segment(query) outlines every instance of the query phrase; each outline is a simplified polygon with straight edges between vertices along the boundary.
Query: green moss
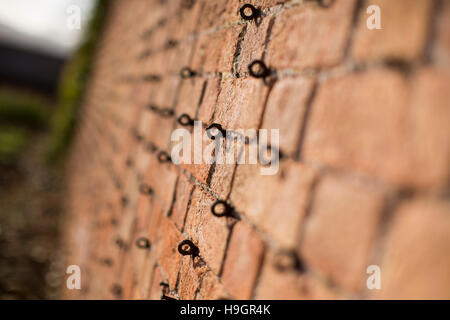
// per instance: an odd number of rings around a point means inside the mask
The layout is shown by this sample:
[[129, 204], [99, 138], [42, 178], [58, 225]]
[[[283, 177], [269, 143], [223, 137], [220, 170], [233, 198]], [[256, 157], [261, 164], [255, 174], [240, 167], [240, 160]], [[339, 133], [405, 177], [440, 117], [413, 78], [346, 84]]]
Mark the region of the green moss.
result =
[[24, 148], [27, 144], [29, 140], [29, 136], [26, 130], [22, 128], [14, 127], [0, 127], [0, 164], [10, 164], [14, 163], [17, 158], [19, 154]]
[[0, 123], [24, 125], [33, 128], [43, 128], [47, 127], [50, 115], [49, 102], [40, 96], [24, 92], [7, 89], [0, 89]]
[[57, 161], [64, 155], [70, 144], [74, 131], [79, 113], [79, 107], [82, 101], [90, 72], [97, 42], [98, 42], [104, 20], [105, 20], [108, 3], [108, 0], [99, 0], [96, 8], [87, 30], [84, 41], [70, 61], [66, 66], [61, 77], [58, 96], [58, 105], [51, 121], [51, 128], [47, 158], [51, 162]]

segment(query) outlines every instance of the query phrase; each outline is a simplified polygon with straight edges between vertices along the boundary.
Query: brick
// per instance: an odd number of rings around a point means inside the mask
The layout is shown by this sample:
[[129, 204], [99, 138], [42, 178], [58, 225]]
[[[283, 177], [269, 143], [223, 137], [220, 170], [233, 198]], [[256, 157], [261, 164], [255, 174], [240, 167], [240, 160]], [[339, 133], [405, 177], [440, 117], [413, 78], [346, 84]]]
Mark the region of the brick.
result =
[[[420, 187], [442, 184], [448, 174], [448, 166], [444, 164], [448, 159], [448, 137], [445, 133], [444, 115], [448, 111], [444, 102], [448, 93], [444, 80], [448, 77], [434, 70], [421, 70], [413, 82], [408, 82], [400, 74], [382, 69], [331, 80], [320, 86], [313, 105], [307, 129], [303, 153], [305, 159], [320, 162], [337, 167], [349, 169], [380, 177], [388, 182], [400, 185], [413, 185]], [[431, 157], [433, 153], [437, 154], [438, 161]], [[425, 84], [431, 81], [434, 85]]]
[[153, 189], [156, 195], [160, 200], [164, 210], [168, 211], [171, 207], [174, 195], [176, 182], [178, 174], [176, 167], [171, 163], [160, 163], [157, 159], [157, 154], [155, 154], [151, 164], [145, 177], [144, 182], [148, 182], [149, 186]]
[[407, 164], [408, 156], [405, 144], [409, 138], [409, 132], [405, 129], [404, 121], [408, 111], [408, 99], [409, 91], [406, 81], [400, 74], [387, 70], [373, 70], [365, 73], [352, 75], [330, 80], [319, 86], [312, 108], [302, 152], [304, 158], [313, 161], [317, 160], [331, 165], [365, 172], [382, 177], [390, 181], [400, 183], [410, 175], [411, 169]]
[[211, 272], [207, 272], [202, 278], [201, 285], [197, 295], [197, 299], [202, 300], [215, 300], [228, 298], [228, 294], [223, 286], [219, 281], [216, 275]]
[[365, 285], [365, 272], [369, 262], [369, 256], [373, 247], [384, 202], [382, 192], [359, 181], [337, 176], [325, 176], [317, 187], [309, 219], [305, 224], [303, 239], [299, 250], [307, 265], [339, 285], [351, 291], [357, 291]]
[[181, 256], [178, 251], [178, 245], [183, 239], [181, 233], [177, 230], [172, 221], [165, 216], [162, 216], [158, 226], [158, 230], [157, 235], [158, 239], [156, 248], [158, 261], [167, 276], [169, 285], [172, 291], [175, 287], [181, 263]]
[[237, 211], [243, 214], [259, 227], [273, 237], [278, 243], [287, 248], [295, 246], [297, 239], [299, 230], [305, 211], [310, 188], [314, 178], [314, 172], [303, 165], [290, 161], [288, 162], [281, 162], [278, 174], [273, 176], [264, 176], [260, 174], [260, 167], [256, 165], [239, 165], [236, 174], [230, 198], [232, 202], [236, 207]]
[[218, 102], [214, 118], [214, 122], [221, 124], [224, 129], [258, 129], [260, 124], [265, 100], [268, 88], [258, 79], [223, 78], [222, 83], [222, 88], [218, 98]]
[[175, 201], [172, 212], [171, 217], [175, 225], [179, 230], [183, 230], [186, 215], [188, 208], [188, 204], [190, 203], [191, 197], [194, 187], [194, 186], [185, 175], [180, 175], [178, 178], [177, 186], [176, 190]]
[[[191, 154], [190, 163], [181, 162], [180, 166], [202, 183], [206, 184], [208, 179], [211, 167], [211, 164], [206, 163], [206, 162], [203, 158], [203, 152], [205, 147], [209, 144], [211, 140], [205, 136], [205, 129], [203, 128], [201, 132], [201, 137], [197, 138], [194, 131], [195, 129], [190, 132], [191, 133], [190, 137], [191, 151], [190, 149]], [[201, 163], [196, 164], [194, 154], [198, 147], [202, 147], [201, 152], [202, 160], [201, 158]], [[182, 143], [180, 138], [180, 140], [173, 142], [171, 149], [177, 144]], [[183, 152], [185, 151], [183, 148]]]
[[235, 25], [210, 33], [206, 33], [200, 36], [197, 43], [192, 62], [192, 68], [203, 73], [226, 72], [232, 72], [233, 61], [234, 55], [238, 47], [239, 37], [244, 27], [241, 25]]
[[234, 0], [225, 2], [220, 0], [203, 0], [203, 8], [198, 28], [198, 31], [202, 32], [216, 28], [224, 25], [231, 22], [238, 20], [237, 10], [238, 6], [238, 0]]
[[219, 273], [227, 242], [229, 232], [226, 220], [215, 216], [211, 213], [211, 207], [215, 201], [215, 199], [197, 187], [192, 195], [192, 203], [187, 214], [187, 218], [185, 227], [185, 231], [196, 245], [199, 247], [200, 255], [205, 261], [214, 273], [218, 274]]
[[[412, 60], [417, 59], [423, 56], [426, 45], [429, 24], [433, 5], [433, 1], [423, 0], [414, 1], [406, 0], [393, 1], [385, 0], [369, 0], [362, 7], [359, 16], [359, 20], [352, 49], [352, 56], [356, 59], [362, 61], [369, 61], [387, 59], [399, 59]], [[366, 23], [370, 15], [366, 13], [366, 9], [371, 5], [379, 5], [381, 12], [381, 23], [382, 29], [378, 30], [372, 30], [368, 29]]]
[[450, 3], [447, 1], [443, 1], [443, 6], [439, 15], [437, 22], [437, 27], [435, 43], [434, 42], [432, 55], [434, 60], [441, 66], [448, 68], [450, 65]]
[[337, 295], [321, 281], [307, 274], [301, 274], [294, 270], [279, 270], [276, 266], [277, 260], [278, 258], [276, 252], [269, 250], [266, 255], [259, 280], [255, 292], [255, 299], [260, 300], [289, 300], [322, 299], [330, 300], [331, 299], [337, 299], [339, 295]]
[[210, 124], [215, 111], [221, 83], [221, 78], [211, 78], [206, 80], [206, 86], [202, 103], [199, 109], [198, 116], [198, 120], [203, 122], [205, 124]]
[[430, 68], [425, 68], [417, 71], [417, 77], [413, 83], [412, 90], [411, 105], [412, 129], [409, 137], [412, 147], [414, 156], [412, 157], [414, 174], [411, 174], [411, 183], [427, 188], [446, 185], [450, 178], [450, 136], [448, 133], [448, 121], [445, 119], [450, 119], [450, 108], [448, 108], [448, 102], [450, 98], [450, 74], [438, 69]]
[[[136, 281], [131, 263], [131, 259], [127, 259], [127, 257], [125, 257], [124, 262], [124, 267], [122, 271], [120, 282], [122, 289], [120, 299], [128, 299], [132, 296]], [[115, 297], [116, 299], [120, 297]]]
[[139, 279], [136, 290], [138, 295], [140, 299], [146, 299], [149, 297], [149, 293], [152, 282], [153, 270], [154, 272], [155, 264], [155, 258], [153, 254], [148, 254], [145, 261], [144, 262], [143, 266], [142, 275]]
[[448, 289], [450, 285], [450, 256], [446, 253], [450, 252], [450, 206], [448, 201], [438, 201], [431, 199], [418, 199], [402, 205], [395, 214], [394, 219], [390, 225], [389, 232], [386, 239], [386, 246], [381, 266], [381, 291], [372, 292], [373, 297], [383, 299], [450, 299], [450, 293]]
[[[277, 81], [272, 90], [267, 103], [262, 126], [263, 129], [279, 129], [279, 148], [287, 154], [294, 154], [298, 148], [303, 121], [313, 86], [313, 80], [308, 78], [297, 78], [293, 79], [288, 79]], [[271, 137], [269, 132], [268, 137]]]
[[195, 119], [201, 96], [202, 96], [203, 87], [206, 85], [206, 80], [199, 78], [195, 78], [189, 79], [182, 80], [180, 88], [178, 103], [176, 109], [177, 115], [187, 114], [193, 119]]
[[285, 68], [301, 69], [306, 68], [331, 67], [338, 64], [343, 60], [346, 46], [348, 42], [350, 34], [350, 29], [353, 19], [356, 1], [352, 0], [338, 0], [329, 8], [321, 8], [313, 4], [307, 4], [284, 11], [276, 17], [272, 32], [267, 54], [269, 66], [280, 69]]
[[181, 300], [194, 300], [197, 292], [203, 275], [206, 271], [206, 265], [201, 262], [199, 258], [194, 258], [186, 256], [182, 260], [182, 265], [180, 278], [179, 291], [179, 295]]
[[150, 287], [149, 298], [151, 300], [160, 300], [163, 292], [162, 287], [160, 284], [161, 282], [165, 282], [166, 280], [161, 270], [158, 266], [156, 266], [153, 271], [152, 282]]
[[252, 295], [253, 289], [260, 266], [264, 250], [264, 244], [257, 233], [249, 226], [243, 222], [239, 222], [234, 226], [230, 242], [228, 249], [222, 277], [222, 282], [229, 293], [234, 297], [238, 299], [250, 299]]
[[264, 52], [268, 38], [268, 33], [270, 28], [273, 24], [273, 18], [264, 18], [260, 24], [252, 23], [247, 25], [247, 28], [245, 32], [245, 36], [242, 42], [241, 47], [237, 70], [240, 75], [248, 73], [248, 65], [254, 60], [259, 60], [263, 58]]
[[236, 164], [215, 164], [215, 166], [211, 180], [210, 185], [211, 189], [217, 194], [220, 199], [227, 199], [231, 191], [233, 176], [236, 169]]

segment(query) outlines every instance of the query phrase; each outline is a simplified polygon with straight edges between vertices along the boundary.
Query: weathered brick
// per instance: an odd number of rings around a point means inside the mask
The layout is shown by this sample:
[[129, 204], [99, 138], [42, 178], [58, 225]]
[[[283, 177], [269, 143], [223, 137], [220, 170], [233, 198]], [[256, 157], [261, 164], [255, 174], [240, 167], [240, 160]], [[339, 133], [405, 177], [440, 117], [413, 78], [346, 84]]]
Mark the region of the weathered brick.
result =
[[206, 84], [206, 80], [198, 78], [188, 79], [182, 81], [180, 89], [178, 103], [176, 109], [177, 115], [188, 114], [193, 120], [196, 116], [197, 110], [199, 106], [200, 99], [202, 95], [203, 88]]
[[384, 299], [450, 299], [450, 293], [448, 289], [450, 285], [450, 275], [449, 271], [450, 259], [448, 252], [450, 252], [450, 206], [447, 200], [439, 201], [431, 199], [418, 199], [402, 205], [395, 214], [386, 239], [386, 247], [381, 266], [381, 290], [372, 292], [373, 297]]
[[228, 249], [222, 277], [222, 282], [229, 293], [234, 297], [238, 299], [250, 299], [252, 295], [253, 289], [260, 266], [264, 250], [264, 244], [257, 233], [248, 225], [243, 222], [239, 222], [234, 226], [230, 242]]
[[207, 80], [202, 103], [199, 110], [198, 116], [198, 120], [203, 122], [205, 124], [210, 124], [215, 111], [221, 83], [221, 78], [217, 77], [215, 78], [211, 78]]
[[184, 227], [184, 223], [186, 215], [188, 208], [188, 204], [190, 203], [191, 197], [194, 187], [194, 185], [190, 181], [185, 175], [180, 175], [178, 178], [177, 186], [176, 190], [175, 201], [172, 212], [171, 217], [176, 227], [180, 230]]
[[385, 176], [395, 175], [403, 171], [404, 164], [404, 131], [402, 121], [407, 108], [408, 90], [406, 82], [401, 75], [387, 70], [374, 70], [367, 73], [352, 75], [330, 80], [320, 85], [312, 107], [307, 129], [304, 148], [302, 152], [305, 159], [317, 160], [339, 166], [346, 166], [355, 169], [366, 169]]
[[161, 270], [158, 266], [155, 266], [153, 273], [151, 287], [150, 285], [149, 299], [154, 300], [160, 300], [163, 293], [162, 287], [160, 284], [161, 282], [165, 282], [166, 280]]
[[226, 219], [218, 218], [211, 213], [211, 207], [215, 201], [215, 199], [197, 187], [194, 191], [192, 198], [192, 203], [187, 214], [187, 218], [185, 227], [185, 231], [196, 245], [199, 247], [200, 255], [204, 260], [215, 274], [219, 273], [227, 242], [229, 232]]
[[219, 95], [218, 102], [214, 118], [214, 122], [221, 124], [224, 129], [258, 129], [260, 124], [265, 100], [268, 88], [259, 79], [227, 78], [223, 78], [221, 86], [221, 91]]
[[[299, 143], [303, 121], [313, 86], [313, 80], [308, 78], [300, 78], [290, 79], [290, 78], [276, 82], [267, 102], [262, 128], [265, 129], [279, 129], [279, 148], [287, 154], [292, 154], [297, 151]], [[268, 137], [271, 137], [269, 132]]]
[[[154, 191], [156, 195], [160, 200], [164, 210], [167, 211], [170, 209], [173, 199], [175, 190], [175, 186], [178, 174], [177, 170], [172, 163], [162, 163], [153, 160], [151, 164], [145, 177], [144, 182], [149, 184], [149, 185]], [[154, 154], [155, 158], [158, 156]]]
[[296, 69], [326, 67], [337, 65], [343, 60], [346, 46], [349, 40], [351, 23], [352, 24], [356, 1], [352, 0], [336, 0], [330, 8], [321, 8], [312, 4], [305, 4], [301, 6], [284, 11], [276, 17], [269, 44], [267, 56], [269, 65], [276, 68], [291, 68]]
[[156, 246], [158, 262], [167, 276], [170, 288], [174, 290], [181, 264], [181, 256], [178, 251], [178, 245], [183, 239], [181, 234], [170, 219], [163, 215], [158, 225], [157, 242], [157, 248]]
[[273, 176], [265, 176], [261, 175], [259, 166], [255, 165], [238, 165], [231, 195], [231, 201], [236, 207], [237, 211], [245, 215], [259, 227], [272, 236], [277, 242], [286, 247], [291, 247], [295, 246], [301, 222], [305, 213], [306, 205], [310, 188], [314, 178], [314, 172], [305, 166], [291, 161], [286, 162], [281, 162], [278, 174]]
[[339, 176], [325, 176], [320, 182], [317, 188], [309, 218], [306, 223], [300, 249], [300, 253], [309, 267], [325, 276], [346, 289], [354, 291], [358, 290], [365, 285], [365, 272], [369, 262], [369, 257], [376, 235], [381, 212], [383, 208], [383, 194], [378, 190], [358, 181]]
[[197, 295], [197, 299], [204, 300], [212, 300], [223, 299], [228, 298], [228, 294], [223, 286], [219, 281], [216, 275], [211, 272], [207, 272], [202, 278], [201, 285]]
[[[445, 133], [444, 115], [448, 110], [444, 102], [448, 93], [445, 74], [430, 70], [422, 70], [414, 81], [409, 82], [400, 74], [386, 70], [374, 70], [366, 73], [347, 76], [329, 81], [320, 86], [313, 105], [307, 129], [303, 153], [305, 159], [322, 162], [334, 166], [358, 171], [377, 176], [392, 183], [403, 185], [427, 186], [440, 184], [448, 175], [448, 166], [443, 163], [448, 161], [448, 137]], [[438, 161], [430, 155], [436, 152]], [[435, 86], [428, 85], [431, 80]]]
[[206, 270], [205, 264], [201, 262], [199, 258], [194, 258], [186, 256], [182, 258], [181, 276], [180, 274], [179, 295], [181, 300], [192, 300], [194, 299], [199, 287], [201, 279]]
[[237, 50], [239, 37], [244, 27], [241, 25], [234, 25], [211, 33], [207, 33], [201, 36], [198, 40], [191, 65], [193, 69], [197, 71], [210, 73], [211, 72], [232, 72], [233, 61], [234, 55]]
[[265, 18], [260, 24], [254, 23], [248, 24], [245, 32], [245, 36], [242, 42], [240, 52], [237, 70], [239, 74], [244, 74], [248, 73], [248, 65], [254, 60], [258, 60], [262, 59], [268, 38], [268, 33], [270, 28], [273, 23], [273, 18]]
[[293, 300], [316, 299], [335, 299], [339, 297], [321, 281], [307, 274], [301, 274], [294, 270], [280, 270], [277, 266], [278, 255], [272, 250], [268, 250], [264, 259], [264, 263], [255, 293], [255, 299], [262, 300], [269, 300], [273, 299], [278, 300]]
[[433, 46], [433, 50], [432, 55], [433, 57], [439, 65], [439, 66], [449, 68], [450, 64], [450, 3], [447, 1], [443, 1], [441, 11], [438, 18], [436, 36], [435, 42]]
[[424, 187], [443, 186], [447, 184], [450, 178], [450, 138], [448, 122], [450, 118], [450, 110], [448, 102], [450, 98], [450, 74], [438, 69], [430, 68], [425, 68], [418, 71], [412, 87], [411, 108], [411, 129], [409, 138], [412, 145], [411, 155], [413, 163], [413, 168], [410, 174], [410, 178], [411, 182]]
[[[418, 0], [416, 1], [404, 0], [391, 1], [387, 0], [368, 0], [361, 8], [357, 29], [352, 49], [352, 54], [354, 58], [363, 61], [369, 61], [387, 59], [399, 59], [412, 60], [417, 59], [423, 56], [425, 50], [430, 19], [433, 2], [426, 0]], [[365, 12], [370, 5], [376, 5], [380, 7], [382, 29], [369, 30], [367, 26], [367, 20], [370, 16]]]

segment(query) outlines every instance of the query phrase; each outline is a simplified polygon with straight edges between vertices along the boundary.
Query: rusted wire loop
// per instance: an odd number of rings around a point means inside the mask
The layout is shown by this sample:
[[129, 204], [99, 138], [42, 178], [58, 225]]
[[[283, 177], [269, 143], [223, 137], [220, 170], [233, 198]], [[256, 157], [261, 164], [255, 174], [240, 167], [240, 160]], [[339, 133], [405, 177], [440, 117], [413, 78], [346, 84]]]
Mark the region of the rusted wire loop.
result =
[[248, 66], [249, 73], [251, 77], [258, 78], [264, 78], [268, 77], [271, 73], [270, 67], [269, 69], [262, 60], [253, 60]]
[[300, 272], [304, 272], [304, 267], [298, 256], [295, 252], [289, 251], [284, 251], [276, 254], [275, 259], [275, 268], [276, 268], [280, 271], [296, 270]]
[[192, 78], [192, 77], [196, 76], [196, 72], [191, 69], [188, 67], [183, 67], [180, 71], [180, 77], [184, 79]]
[[126, 196], [122, 196], [121, 199], [121, 203], [123, 207], [126, 207], [128, 203], [128, 198]]
[[214, 216], [219, 217], [231, 216], [233, 211], [230, 205], [225, 202], [226, 201], [221, 200], [217, 200], [211, 207], [211, 211]]
[[151, 246], [149, 239], [145, 238], [146, 237], [141, 237], [136, 240], [136, 246], [141, 249], [149, 249]]
[[153, 190], [149, 185], [145, 184], [141, 184], [139, 188], [140, 192], [145, 195], [149, 195], [153, 194]]
[[157, 147], [155, 146], [153, 142], [148, 142], [146, 145], [146, 150], [150, 152], [152, 152], [152, 153], [157, 151]]
[[320, 6], [326, 8], [327, 8], [333, 5], [334, 1], [335, 0], [318, 0], [319, 7]]
[[[219, 131], [222, 135], [223, 136], [225, 136], [225, 131], [220, 124], [214, 123], [212, 124], [206, 128], [206, 133], [209, 138], [213, 140], [215, 139], [216, 135], [218, 135]], [[217, 133], [214, 134], [213, 129], [217, 130]]]
[[163, 117], [167, 117], [165, 118], [172, 117], [174, 115], [174, 111], [171, 109], [167, 108], [163, 108], [161, 109], [160, 109], [158, 113]]
[[111, 292], [114, 296], [119, 297], [122, 295], [122, 287], [118, 284], [114, 284], [111, 288]]
[[[250, 4], [244, 4], [240, 9], [240, 13], [241, 17], [245, 20], [253, 20], [258, 18], [261, 14], [260, 10]], [[249, 10], [251, 11], [250, 14], [245, 13], [249, 11]]]
[[159, 110], [159, 108], [157, 106], [153, 105], [148, 105], [147, 108], [148, 109], [151, 111], [156, 112], [160, 111]]
[[163, 151], [161, 151], [160, 153], [159, 151], [158, 157], [158, 161], [161, 163], [166, 163], [171, 161], [171, 157], [170, 156], [167, 152]]
[[128, 157], [125, 162], [125, 165], [128, 167], [132, 167], [133, 165], [133, 161], [132, 159]]
[[199, 249], [198, 248], [192, 241], [188, 240], [184, 240], [178, 244], [178, 252], [182, 255], [188, 255], [195, 256], [199, 253]]
[[194, 119], [193, 119], [187, 114], [183, 114], [179, 116], [178, 120], [177, 120], [180, 125], [185, 126], [190, 126], [194, 125]]
[[125, 248], [126, 246], [126, 245], [123, 239], [120, 238], [116, 238], [115, 243], [119, 248]]

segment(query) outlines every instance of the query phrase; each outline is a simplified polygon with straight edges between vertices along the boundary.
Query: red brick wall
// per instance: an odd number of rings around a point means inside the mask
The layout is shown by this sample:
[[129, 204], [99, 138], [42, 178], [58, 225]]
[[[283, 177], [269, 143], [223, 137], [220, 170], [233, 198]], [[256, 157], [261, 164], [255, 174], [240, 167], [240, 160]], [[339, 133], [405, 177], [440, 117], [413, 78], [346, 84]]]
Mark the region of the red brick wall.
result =
[[[450, 1], [412, 0], [337, 0], [329, 7], [318, 6], [318, 1], [248, 0], [262, 9], [264, 15], [257, 23], [239, 18], [240, 0], [116, 0], [112, 2], [107, 27], [99, 47], [68, 170], [67, 263], [81, 266], [82, 291], [64, 290], [66, 298], [131, 298], [160, 299], [162, 294], [179, 299], [256, 298], [320, 299], [334, 298], [450, 298], [450, 204], [449, 200], [450, 154]], [[158, 151], [170, 151], [170, 134], [178, 126], [176, 117], [185, 113], [208, 124], [219, 123], [226, 129], [247, 128], [280, 128], [281, 170], [274, 176], [260, 176], [258, 165], [186, 165], [162, 164], [157, 160]], [[277, 73], [273, 83], [249, 77], [247, 66], [253, 59], [261, 59]], [[211, 214], [211, 205], [218, 199], [227, 200], [236, 210], [236, 218], [219, 218]], [[366, 9], [371, 3], [381, 7], [382, 30], [368, 30]], [[369, 290], [366, 286], [368, 265], [381, 267], [381, 290]], [[176, 249], [183, 239], [190, 239], [199, 249], [199, 257], [181, 256]], [[178, 71], [187, 66], [198, 73], [192, 79], [181, 79]], [[175, 115], [166, 117], [148, 109], [149, 105], [173, 110]], [[135, 241], [142, 236], [150, 241], [151, 249], [138, 249]], [[151, 195], [139, 191], [143, 183], [154, 189]]]

